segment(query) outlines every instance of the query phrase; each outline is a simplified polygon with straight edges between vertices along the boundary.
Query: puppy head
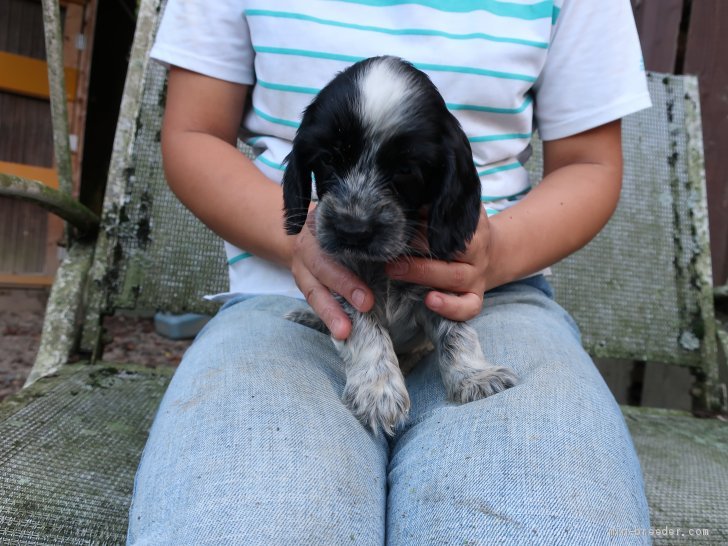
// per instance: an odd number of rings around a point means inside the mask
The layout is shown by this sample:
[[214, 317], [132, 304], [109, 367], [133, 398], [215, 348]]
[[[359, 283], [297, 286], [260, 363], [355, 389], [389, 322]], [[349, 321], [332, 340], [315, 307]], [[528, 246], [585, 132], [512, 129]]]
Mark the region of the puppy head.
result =
[[290, 235], [302, 230], [311, 196], [312, 175], [315, 179], [320, 202], [316, 210], [316, 233], [322, 248], [331, 254], [360, 260], [387, 261], [405, 253], [420, 230], [423, 212], [427, 214], [427, 236], [431, 254], [436, 258], [449, 259], [464, 249], [476, 229], [480, 212], [480, 182], [473, 163], [470, 145], [458, 122], [447, 109], [443, 99], [428, 77], [408, 63], [395, 57], [375, 57], [355, 64], [339, 74], [323, 89], [306, 110], [289, 155], [283, 180], [286, 229]]

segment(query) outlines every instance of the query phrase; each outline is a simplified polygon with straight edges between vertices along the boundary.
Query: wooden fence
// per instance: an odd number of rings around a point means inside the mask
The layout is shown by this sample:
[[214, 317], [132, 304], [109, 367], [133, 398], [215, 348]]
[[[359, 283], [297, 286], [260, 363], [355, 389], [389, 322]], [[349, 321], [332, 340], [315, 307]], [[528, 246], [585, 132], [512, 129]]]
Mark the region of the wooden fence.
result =
[[728, 33], [728, 0], [631, 0], [642, 45], [647, 70], [681, 74], [698, 75], [700, 88], [704, 138], [714, 280], [716, 285], [726, 284], [728, 277], [728, 41], [724, 38]]

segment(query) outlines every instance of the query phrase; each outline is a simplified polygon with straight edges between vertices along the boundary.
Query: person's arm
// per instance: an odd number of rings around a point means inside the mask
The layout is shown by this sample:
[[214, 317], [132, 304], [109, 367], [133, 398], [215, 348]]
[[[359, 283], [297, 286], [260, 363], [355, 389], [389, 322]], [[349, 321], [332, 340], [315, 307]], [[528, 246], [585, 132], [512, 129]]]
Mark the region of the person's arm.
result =
[[266, 177], [235, 147], [238, 130], [247, 93], [247, 86], [216, 79], [174, 67], [170, 71], [161, 142], [165, 174], [169, 185], [180, 201], [210, 228], [224, 239], [255, 254], [281, 265], [290, 265], [290, 241], [283, 232], [281, 207], [282, 195], [281, 188]]
[[[621, 124], [615, 121], [570, 137], [544, 142], [544, 179], [522, 201], [489, 219], [483, 213], [476, 234], [462, 257], [452, 263], [423, 259], [400, 260], [389, 266], [389, 273], [394, 278], [438, 288], [426, 296], [426, 305], [445, 317], [455, 320], [467, 320], [477, 315], [482, 307], [485, 291], [536, 272], [555, 263], [582, 247], [598, 234], [615, 210], [619, 198], [622, 177]], [[442, 290], [456, 293], [446, 295]]]
[[348, 317], [330, 293], [329, 288], [340, 294], [361, 311], [368, 311], [374, 303], [372, 291], [351, 272], [324, 255], [307, 228], [297, 237], [287, 236], [283, 226], [283, 203], [281, 186], [267, 178], [252, 162], [236, 149], [236, 140], [248, 90], [247, 86], [209, 77], [172, 66], [169, 76], [165, 113], [162, 130], [162, 150], [165, 174], [170, 187], [184, 205], [211, 229], [225, 240], [258, 256], [292, 269], [298, 285], [307, 300], [338, 339], [348, 337], [351, 326]]
[[571, 137], [543, 142], [544, 166], [544, 179], [522, 202], [491, 219], [493, 251], [489, 274], [488, 288], [511, 281], [554, 264], [584, 246], [598, 234], [615, 211], [621, 190], [622, 172], [621, 124], [617, 121]]

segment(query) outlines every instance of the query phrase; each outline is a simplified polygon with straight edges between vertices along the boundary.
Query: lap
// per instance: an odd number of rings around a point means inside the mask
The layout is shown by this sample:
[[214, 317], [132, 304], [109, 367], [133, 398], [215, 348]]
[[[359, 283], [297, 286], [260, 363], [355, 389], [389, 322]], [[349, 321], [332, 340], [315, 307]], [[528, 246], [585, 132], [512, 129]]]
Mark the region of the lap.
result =
[[130, 517], [129, 544], [338, 544], [356, 535], [368, 543], [383, 542], [387, 444], [365, 431], [339, 399], [345, 381], [342, 365], [326, 336], [283, 319], [284, 313], [301, 303], [285, 298], [256, 298], [222, 310], [204, 329], [186, 353], [159, 407], [137, 475]]
[[520, 385], [487, 399], [460, 406], [447, 402], [434, 358], [426, 357], [406, 378], [413, 406], [408, 424], [389, 442], [371, 435], [340, 401], [346, 374], [328, 336], [282, 319], [285, 312], [304, 304], [287, 298], [259, 297], [223, 309], [200, 334], [184, 358], [159, 409], [138, 473], [130, 519], [130, 543], [200, 542], [240, 544], [337, 543], [352, 540], [367, 544], [385, 543], [395, 544], [486, 543], [545, 543], [601, 544], [606, 527], [644, 527], [646, 515], [638, 464], [617, 406], [580, 344], [572, 320], [540, 290], [521, 284], [489, 294], [483, 313], [473, 321], [487, 358], [494, 364], [510, 366], [520, 376]]
[[429, 356], [406, 378], [412, 401], [410, 421], [393, 441], [389, 465], [388, 538], [392, 544], [488, 544], [608, 544], [610, 528], [643, 528], [649, 525], [640, 468], [619, 408], [588, 355], [582, 350], [577, 329], [570, 317], [540, 289], [521, 285], [490, 294], [481, 315], [471, 322], [479, 334], [485, 356], [491, 363], [511, 367], [520, 377], [519, 385], [485, 399], [461, 406], [447, 402], [434, 359]]

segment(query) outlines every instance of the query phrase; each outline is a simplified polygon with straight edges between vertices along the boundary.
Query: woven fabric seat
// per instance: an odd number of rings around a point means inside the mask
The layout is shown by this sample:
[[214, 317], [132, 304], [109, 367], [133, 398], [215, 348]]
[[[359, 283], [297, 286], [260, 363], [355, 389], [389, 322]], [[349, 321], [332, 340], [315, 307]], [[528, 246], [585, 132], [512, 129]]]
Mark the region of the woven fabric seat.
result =
[[622, 407], [625, 417], [641, 462], [649, 505], [655, 544], [700, 544], [723, 545], [728, 544], [728, 445], [728, 422], [716, 419], [698, 419], [685, 412], [647, 408]]
[[125, 537], [134, 476], [155, 410], [172, 374], [172, 368], [153, 369], [132, 365], [107, 364], [102, 362], [94, 365], [78, 364], [66, 366], [56, 375], [45, 378], [0, 405], [0, 544], [54, 545], [69, 544], [123, 544]]
[[[12, 499], [0, 505], [0, 544], [54, 545], [123, 544], [125, 536], [134, 475], [155, 410], [173, 370], [169, 368], [152, 369], [131, 365], [102, 363], [91, 366], [83, 364], [69, 365], [56, 375], [43, 379], [0, 406], [0, 499]], [[684, 412], [643, 408], [624, 407], [623, 411], [640, 457], [645, 480], [656, 544], [706, 544], [723, 545], [728, 543], [728, 461], [728, 424], [714, 419], [697, 419]], [[614, 536], [633, 536], [634, 529], [618, 529]]]

